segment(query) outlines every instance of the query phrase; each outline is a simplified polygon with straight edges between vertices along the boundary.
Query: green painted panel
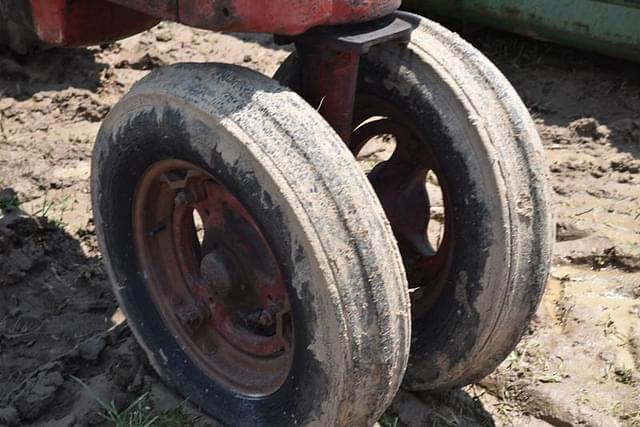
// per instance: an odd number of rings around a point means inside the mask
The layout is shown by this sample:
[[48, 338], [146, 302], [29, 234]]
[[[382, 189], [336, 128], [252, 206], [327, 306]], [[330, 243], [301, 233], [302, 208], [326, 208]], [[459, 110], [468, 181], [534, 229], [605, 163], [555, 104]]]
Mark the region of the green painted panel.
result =
[[438, 15], [445, 16], [507, 30], [529, 36], [596, 51], [606, 54], [640, 61], [640, 0], [454, 0], [404, 0], [403, 7], [421, 12], [427, 16]]

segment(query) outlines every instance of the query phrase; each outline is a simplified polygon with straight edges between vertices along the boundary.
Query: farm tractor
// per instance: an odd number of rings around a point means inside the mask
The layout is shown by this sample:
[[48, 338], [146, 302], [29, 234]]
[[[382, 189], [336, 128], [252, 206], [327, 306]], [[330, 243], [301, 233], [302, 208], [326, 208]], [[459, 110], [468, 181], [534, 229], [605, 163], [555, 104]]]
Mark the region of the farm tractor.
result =
[[[140, 81], [110, 111], [101, 126], [94, 146], [91, 175], [92, 207], [99, 244], [113, 288], [130, 327], [162, 380], [225, 426], [362, 426], [375, 424], [398, 390], [441, 391], [470, 384], [488, 374], [513, 350], [540, 302], [549, 268], [553, 232], [544, 152], [532, 120], [512, 86], [489, 60], [454, 33], [419, 15], [398, 11], [401, 0], [0, 0], [0, 41], [20, 51], [36, 46], [71, 47], [105, 43], [141, 32], [164, 20], [213, 31], [272, 33], [277, 43], [293, 50], [272, 78], [239, 66], [217, 63], [180, 63], [156, 69]], [[364, 172], [356, 160], [371, 142], [393, 145], [388, 157]], [[441, 231], [435, 240], [430, 232], [436, 224]]]

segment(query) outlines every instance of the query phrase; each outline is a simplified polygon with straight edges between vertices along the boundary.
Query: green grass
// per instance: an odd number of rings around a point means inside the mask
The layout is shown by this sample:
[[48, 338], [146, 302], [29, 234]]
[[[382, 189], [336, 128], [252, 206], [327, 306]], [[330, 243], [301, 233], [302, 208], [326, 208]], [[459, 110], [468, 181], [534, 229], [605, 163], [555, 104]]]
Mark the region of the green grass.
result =
[[399, 419], [397, 415], [389, 414], [390, 413], [385, 413], [378, 421], [381, 427], [397, 427], [399, 423]]
[[148, 393], [144, 393], [131, 403], [128, 407], [123, 410], [119, 410], [113, 401], [107, 402], [102, 399], [98, 394], [79, 378], [72, 376], [72, 378], [82, 386], [90, 397], [100, 405], [103, 411], [100, 416], [115, 427], [148, 427], [154, 425], [159, 418], [159, 415], [153, 415], [150, 410], [145, 407], [144, 401], [147, 397]]
[[633, 383], [633, 374], [632, 370], [627, 368], [621, 367], [617, 367], [614, 369], [615, 379], [616, 381], [625, 384], [629, 385]]
[[32, 217], [40, 217], [44, 218], [57, 228], [63, 228], [67, 225], [63, 220], [70, 201], [70, 195], [64, 196], [60, 201], [52, 201], [48, 199], [47, 193], [45, 193], [41, 206], [36, 211], [32, 213]]
[[99, 396], [97, 392], [79, 378], [71, 376], [77, 383], [81, 385], [89, 397], [99, 404], [102, 410], [99, 415], [111, 425], [115, 427], [149, 427], [153, 426], [162, 427], [185, 427], [193, 425], [193, 419], [184, 413], [183, 408], [186, 401], [174, 408], [167, 409], [163, 411], [153, 411], [147, 401], [148, 393], [144, 393], [132, 402], [129, 406], [122, 410], [118, 409], [113, 401], [107, 402]]
[[192, 419], [183, 412], [182, 404], [175, 408], [169, 409], [164, 411], [159, 414], [157, 422], [158, 425], [164, 427], [183, 427], [192, 425], [193, 423]]

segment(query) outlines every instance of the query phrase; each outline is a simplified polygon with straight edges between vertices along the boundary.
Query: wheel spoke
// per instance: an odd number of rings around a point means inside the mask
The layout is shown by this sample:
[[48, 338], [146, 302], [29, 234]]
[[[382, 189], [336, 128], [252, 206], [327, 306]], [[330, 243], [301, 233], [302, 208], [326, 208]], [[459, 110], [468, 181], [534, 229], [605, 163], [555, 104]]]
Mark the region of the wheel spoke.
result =
[[435, 252], [427, 240], [427, 231], [430, 208], [430, 201], [424, 184], [427, 171], [420, 167], [403, 164], [393, 158], [375, 167], [369, 175], [369, 179], [380, 200], [397, 239], [402, 245], [410, 247], [414, 253], [424, 256], [431, 256]]

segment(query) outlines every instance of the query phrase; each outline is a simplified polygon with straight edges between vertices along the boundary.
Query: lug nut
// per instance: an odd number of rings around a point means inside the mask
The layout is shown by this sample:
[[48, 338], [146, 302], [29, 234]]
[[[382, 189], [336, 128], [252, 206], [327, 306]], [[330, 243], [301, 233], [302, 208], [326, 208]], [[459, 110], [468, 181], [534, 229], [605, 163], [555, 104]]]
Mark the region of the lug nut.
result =
[[263, 310], [260, 314], [258, 318], [258, 321], [260, 325], [267, 327], [271, 326], [274, 322], [273, 315], [269, 312], [267, 310]]
[[210, 342], [206, 342], [201, 345], [202, 350], [206, 355], [211, 356], [217, 353], [217, 347], [214, 343]]
[[202, 322], [206, 316], [204, 314], [196, 305], [190, 305], [182, 309], [177, 312], [177, 316], [183, 325], [191, 328], [195, 328], [199, 326]]

